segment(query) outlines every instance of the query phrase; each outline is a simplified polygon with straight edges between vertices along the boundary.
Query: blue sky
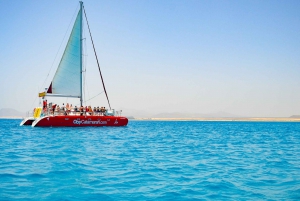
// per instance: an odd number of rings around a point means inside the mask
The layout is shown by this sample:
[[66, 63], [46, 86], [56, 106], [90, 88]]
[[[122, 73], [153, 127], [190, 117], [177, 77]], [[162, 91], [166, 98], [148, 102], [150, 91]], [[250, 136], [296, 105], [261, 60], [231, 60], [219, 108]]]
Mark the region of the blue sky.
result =
[[[113, 108], [131, 111], [133, 109], [154, 113], [167, 112], [213, 113], [221, 111], [243, 116], [273, 117], [288, 116], [300, 113], [300, 1], [149, 1], [88, 1], [84, 2], [108, 93]], [[1, 38], [0, 36], [1, 52], [0, 65], [2, 73], [0, 84], [1, 95], [0, 108], [14, 108], [20, 111], [28, 111], [38, 104], [37, 93], [49, 85], [58, 64], [79, 6], [78, 1], [6, 1], [2, 0], [0, 10]], [[85, 31], [87, 50], [87, 81], [86, 100], [102, 91], [96, 64], [90, 44], [90, 39]], [[86, 104], [107, 106], [103, 93]], [[63, 99], [58, 102], [72, 101]]]

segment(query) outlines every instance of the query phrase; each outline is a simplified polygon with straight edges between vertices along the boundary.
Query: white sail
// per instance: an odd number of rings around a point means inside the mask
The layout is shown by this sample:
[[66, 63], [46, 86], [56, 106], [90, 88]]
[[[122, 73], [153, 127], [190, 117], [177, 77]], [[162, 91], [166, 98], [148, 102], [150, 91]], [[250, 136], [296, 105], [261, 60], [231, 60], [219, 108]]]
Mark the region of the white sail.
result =
[[81, 79], [82, 64], [81, 55], [81, 44], [82, 14], [82, 9], [80, 9], [75, 22], [65, 50], [58, 67], [51, 84], [46, 94], [58, 94], [62, 96], [68, 96], [81, 97], [81, 86], [82, 88]]

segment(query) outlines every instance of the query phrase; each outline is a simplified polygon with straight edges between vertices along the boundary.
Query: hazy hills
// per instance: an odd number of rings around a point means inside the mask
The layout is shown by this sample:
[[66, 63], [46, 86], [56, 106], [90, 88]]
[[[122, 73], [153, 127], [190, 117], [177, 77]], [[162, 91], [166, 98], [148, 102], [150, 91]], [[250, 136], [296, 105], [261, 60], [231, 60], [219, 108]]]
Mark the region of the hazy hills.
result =
[[240, 117], [240, 116], [224, 112], [213, 113], [209, 114], [195, 113], [184, 113], [174, 112], [172, 113], [161, 113], [153, 116], [153, 118], [212, 118], [216, 117], [218, 118], [235, 117]]
[[17, 111], [17, 110], [10, 108], [3, 108], [1, 109], [0, 110], [0, 117], [24, 117], [25, 115], [25, 113]]
[[[166, 112], [154, 114], [156, 113], [151, 113], [140, 110], [130, 109], [124, 109], [122, 113], [122, 115], [129, 117], [140, 118], [188, 118], [186, 119], [191, 118], [250, 118], [246, 116], [237, 115], [225, 112], [219, 112], [204, 114], [206, 113], [198, 113], [178, 112]], [[300, 115], [293, 115], [288, 118], [300, 118]]]
[[125, 116], [132, 116], [136, 118], [224, 118], [228, 117], [237, 118], [242, 116], [240, 116], [224, 112], [210, 113], [211, 114], [196, 113], [176, 112], [167, 112], [155, 114], [156, 113], [151, 113], [139, 110], [128, 109], [124, 109], [122, 114]]

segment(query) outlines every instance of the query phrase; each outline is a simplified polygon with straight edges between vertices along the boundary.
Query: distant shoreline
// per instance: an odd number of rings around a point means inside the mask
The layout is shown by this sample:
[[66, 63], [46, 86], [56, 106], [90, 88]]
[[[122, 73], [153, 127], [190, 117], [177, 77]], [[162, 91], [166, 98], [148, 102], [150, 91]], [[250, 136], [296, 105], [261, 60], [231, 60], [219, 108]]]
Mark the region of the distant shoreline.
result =
[[162, 121], [229, 121], [237, 121], [256, 122], [300, 122], [300, 118], [281, 117], [255, 117], [251, 118], [139, 118], [129, 119], [132, 120], [143, 120]]

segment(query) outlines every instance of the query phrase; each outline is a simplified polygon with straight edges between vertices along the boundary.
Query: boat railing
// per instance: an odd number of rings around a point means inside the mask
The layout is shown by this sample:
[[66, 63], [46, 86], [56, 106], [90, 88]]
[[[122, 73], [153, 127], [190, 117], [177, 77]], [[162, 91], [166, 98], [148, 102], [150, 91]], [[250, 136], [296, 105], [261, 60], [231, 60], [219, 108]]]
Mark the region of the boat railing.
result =
[[122, 116], [122, 110], [117, 110], [119, 111], [115, 111], [115, 116]]
[[34, 113], [29, 111], [26, 112], [26, 117], [33, 117]]
[[122, 110], [119, 110], [117, 111], [113, 109], [114, 110], [108, 110], [105, 112], [89, 112], [83, 111], [83, 112], [72, 110], [68, 111], [62, 110], [54, 110], [54, 111], [50, 108], [45, 108], [42, 110], [41, 117], [46, 116], [121, 116], [122, 112]]

